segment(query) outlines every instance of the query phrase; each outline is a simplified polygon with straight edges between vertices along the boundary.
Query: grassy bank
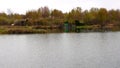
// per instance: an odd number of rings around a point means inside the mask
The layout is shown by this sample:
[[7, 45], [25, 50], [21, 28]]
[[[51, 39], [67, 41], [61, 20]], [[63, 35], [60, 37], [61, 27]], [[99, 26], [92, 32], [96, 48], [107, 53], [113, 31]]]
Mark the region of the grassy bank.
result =
[[[58, 27], [43, 26], [0, 26], [0, 34], [34, 34], [49, 33], [60, 33], [64, 32], [64, 30], [62, 27], [61, 29]], [[70, 32], [96, 32], [111, 31], [120, 31], [120, 27], [116, 27], [108, 28], [101, 29], [100, 27], [96, 27], [93, 25], [91, 26], [77, 26], [74, 31], [72, 30], [67, 31]]]
[[31, 27], [33, 26], [0, 26], [0, 34], [27, 34], [40, 33], [47, 33], [47, 30], [43, 29], [35, 29]]

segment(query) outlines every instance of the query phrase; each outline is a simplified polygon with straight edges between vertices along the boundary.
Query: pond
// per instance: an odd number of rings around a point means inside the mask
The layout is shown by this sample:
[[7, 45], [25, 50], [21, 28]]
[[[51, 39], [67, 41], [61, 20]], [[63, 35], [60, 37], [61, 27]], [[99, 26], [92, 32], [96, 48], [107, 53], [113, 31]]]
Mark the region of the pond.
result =
[[35, 34], [11, 35], [0, 35], [0, 68], [119, 68], [120, 66], [120, 32], [105, 32], [103, 33], [97, 32], [93, 33], [69, 33], [43, 34]]

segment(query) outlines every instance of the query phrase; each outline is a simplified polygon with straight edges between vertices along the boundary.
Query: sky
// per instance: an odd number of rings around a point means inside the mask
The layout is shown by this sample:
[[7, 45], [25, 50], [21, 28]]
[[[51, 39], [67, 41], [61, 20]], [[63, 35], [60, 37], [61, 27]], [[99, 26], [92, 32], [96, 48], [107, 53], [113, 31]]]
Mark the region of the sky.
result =
[[112, 9], [120, 9], [120, 0], [0, 0], [0, 12], [3, 12], [10, 13], [10, 11], [13, 13], [25, 14], [26, 12], [27, 11], [32, 10], [36, 10], [41, 7], [47, 6], [51, 9], [50, 10], [54, 9], [58, 9], [63, 11], [64, 12], [68, 12], [72, 9], [76, 7], [80, 7], [83, 9], [81, 10], [86, 10], [86, 9], [88, 10], [93, 7], [100, 8], [105, 8], [109, 10]]

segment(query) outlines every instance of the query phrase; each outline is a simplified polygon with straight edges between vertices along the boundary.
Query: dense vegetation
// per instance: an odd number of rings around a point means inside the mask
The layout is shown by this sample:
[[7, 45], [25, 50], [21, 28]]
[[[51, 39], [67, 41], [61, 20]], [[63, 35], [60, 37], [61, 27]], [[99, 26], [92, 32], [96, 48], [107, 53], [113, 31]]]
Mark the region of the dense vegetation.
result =
[[[104, 8], [91, 8], [90, 10], [86, 10], [84, 11], [79, 7], [73, 9], [69, 12], [64, 13], [60, 10], [56, 9], [51, 10], [47, 7], [42, 7], [37, 10], [35, 10], [27, 11], [26, 14], [17, 14], [15, 13], [7, 14], [3, 12], [4, 13], [0, 13], [0, 33], [3, 32], [4, 27], [3, 27], [4, 25], [6, 29], [8, 25], [12, 30], [14, 29], [18, 30], [18, 28], [22, 28], [23, 25], [23, 29], [25, 27], [30, 28], [36, 32], [38, 31], [34, 30], [35, 29], [43, 30], [42, 32], [44, 33], [44, 31], [47, 32], [48, 31], [45, 31], [47, 29], [52, 29], [61, 30], [61, 32], [64, 28], [64, 23], [67, 22], [72, 25], [74, 25], [77, 23], [75, 22], [82, 23], [82, 25], [81, 26], [77, 26], [76, 28], [90, 30], [97, 30], [95, 31], [100, 30], [106, 29], [115, 30], [120, 30], [120, 10], [116, 10], [112, 9], [113, 10], [108, 10]], [[29, 28], [28, 30], [28, 34], [30, 31], [31, 34], [31, 29], [29, 32]], [[17, 27], [17, 26], [21, 26], [22, 27]], [[11, 28], [14, 27], [13, 29]]]

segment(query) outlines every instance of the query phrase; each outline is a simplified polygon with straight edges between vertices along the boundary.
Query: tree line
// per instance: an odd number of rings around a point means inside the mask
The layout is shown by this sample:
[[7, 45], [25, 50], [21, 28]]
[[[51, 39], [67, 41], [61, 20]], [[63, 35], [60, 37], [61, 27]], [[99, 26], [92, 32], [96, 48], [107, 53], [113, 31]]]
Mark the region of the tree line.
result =
[[120, 10], [113, 10], [115, 9], [108, 10], [105, 8], [92, 8], [89, 10], [84, 10], [84, 11], [80, 8], [82, 7], [77, 7], [72, 9], [71, 11], [64, 13], [60, 10], [56, 9], [50, 10], [48, 7], [44, 6], [46, 7], [42, 7], [36, 10], [32, 10], [28, 11], [24, 14], [20, 14], [16, 13], [7, 14], [3, 12], [4, 13], [0, 13], [0, 25], [9, 25], [13, 24], [17, 19], [18, 21], [21, 20], [26, 19], [25, 26], [32, 26], [47, 25], [61, 25], [65, 23], [63, 22], [67, 22], [66, 21], [70, 23], [70, 24], [74, 24], [76, 20], [82, 22], [80, 23], [84, 23], [86, 25], [98, 25], [105, 26], [107, 24], [113, 24], [119, 26], [120, 24]]

